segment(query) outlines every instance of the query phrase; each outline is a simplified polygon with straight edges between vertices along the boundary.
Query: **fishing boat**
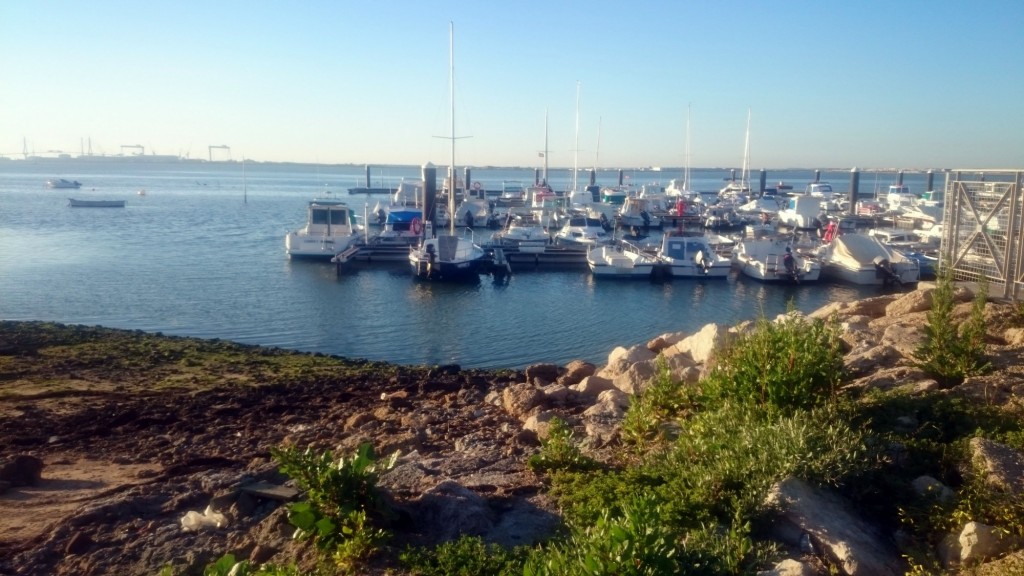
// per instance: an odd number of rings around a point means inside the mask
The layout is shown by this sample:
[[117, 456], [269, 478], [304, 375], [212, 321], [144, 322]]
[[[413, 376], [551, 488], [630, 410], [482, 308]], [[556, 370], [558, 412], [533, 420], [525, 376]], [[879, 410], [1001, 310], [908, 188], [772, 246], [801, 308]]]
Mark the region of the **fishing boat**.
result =
[[104, 208], [123, 208], [126, 204], [124, 200], [88, 200], [69, 198], [68, 206], [73, 207]]
[[46, 187], [53, 189], [77, 189], [81, 187], [81, 183], [77, 181], [71, 181], [61, 178], [59, 179], [50, 179], [46, 181]]
[[784, 238], [767, 238], [763, 239], [750, 239], [739, 242], [734, 252], [733, 261], [744, 275], [765, 282], [790, 282], [794, 283], [811, 282], [819, 280], [822, 268], [821, 263], [810, 255], [802, 254], [793, 248], [792, 242]]
[[672, 277], [689, 278], [726, 278], [731, 270], [732, 263], [730, 259], [717, 253], [710, 244], [707, 237], [701, 236], [676, 234], [669, 232], [662, 237], [662, 243], [657, 252], [657, 259], [669, 267]]
[[613, 239], [612, 235], [606, 230], [599, 218], [582, 215], [572, 215], [555, 234], [555, 242], [564, 245], [583, 245], [587, 246], [598, 245], [605, 245], [611, 243]]
[[656, 204], [651, 198], [630, 196], [625, 198], [623, 203], [618, 212], [618, 217], [620, 225], [624, 227], [635, 227], [643, 229], [651, 227], [659, 228], [662, 224], [661, 219], [653, 213], [657, 210]]
[[625, 241], [620, 241], [611, 245], [595, 245], [590, 247], [587, 252], [587, 263], [594, 277], [632, 279], [640, 279], [651, 278], [655, 267], [659, 263], [656, 256], [646, 252], [635, 244]]
[[520, 253], [542, 253], [551, 242], [550, 234], [531, 214], [517, 215], [508, 213], [505, 228], [492, 234], [492, 245], [507, 248], [517, 248]]
[[918, 262], [887, 246], [878, 238], [865, 234], [849, 233], [835, 236], [832, 240], [818, 249], [817, 254], [822, 263], [822, 277], [861, 285], [874, 285], [913, 284], [918, 282], [920, 277], [920, 268]]
[[346, 250], [358, 239], [355, 215], [348, 205], [340, 201], [320, 197], [309, 202], [307, 208], [307, 222], [303, 228], [288, 233], [285, 238], [286, 253], [293, 258], [310, 258], [329, 259]]
[[467, 238], [449, 235], [441, 235], [434, 237], [427, 237], [422, 240], [421, 244], [409, 252], [409, 260], [412, 266], [414, 276], [419, 279], [430, 280], [464, 280], [476, 278], [482, 273], [486, 273], [491, 263], [491, 259], [483, 249]]

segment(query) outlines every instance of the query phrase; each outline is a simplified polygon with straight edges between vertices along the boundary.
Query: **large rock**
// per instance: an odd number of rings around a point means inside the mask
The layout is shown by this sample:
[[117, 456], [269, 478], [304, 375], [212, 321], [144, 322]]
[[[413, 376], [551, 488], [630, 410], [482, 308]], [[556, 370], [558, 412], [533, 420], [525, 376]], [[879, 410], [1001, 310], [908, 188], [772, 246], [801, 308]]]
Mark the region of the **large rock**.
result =
[[537, 383], [538, 380], [543, 381], [543, 385], [554, 382], [558, 379], [560, 370], [557, 364], [550, 363], [539, 363], [528, 366], [524, 372], [528, 383]]
[[975, 564], [984, 560], [1001, 556], [1015, 546], [1016, 542], [1015, 538], [1004, 536], [997, 528], [976, 522], [968, 522], [958, 537], [960, 548], [960, 560], [962, 564], [967, 565]]
[[654, 359], [657, 355], [644, 346], [639, 345], [628, 348], [618, 346], [609, 354], [608, 363], [602, 370], [597, 373], [601, 377], [612, 379], [626, 371], [629, 367], [635, 363]]
[[886, 316], [899, 316], [909, 313], [926, 311], [931, 309], [932, 305], [932, 294], [935, 288], [928, 287], [915, 290], [908, 293], [890, 303], [886, 307]]
[[44, 465], [43, 461], [37, 457], [23, 454], [6, 459], [0, 461], [0, 481], [5, 482], [14, 487], [35, 485], [41, 480], [41, 476]]
[[976, 437], [971, 440], [969, 444], [973, 461], [986, 475], [987, 484], [1001, 490], [1017, 494], [1024, 492], [1024, 458], [1020, 452], [1009, 447], [984, 438]]
[[855, 514], [848, 504], [832, 493], [812, 486], [796, 478], [789, 478], [775, 485], [768, 496], [768, 504], [777, 507], [786, 521], [811, 535], [816, 545], [846, 574], [853, 576], [895, 576], [905, 573], [905, 565], [894, 548], [879, 536], [873, 527], [865, 522]]
[[570, 390], [576, 392], [581, 398], [581, 400], [595, 400], [601, 392], [615, 388], [612, 380], [595, 375], [591, 375], [584, 378], [577, 384], [570, 386]]
[[891, 325], [884, 329], [881, 341], [881, 345], [888, 345], [893, 347], [899, 354], [905, 358], [912, 358], [917, 348], [924, 341], [924, 334], [919, 324], [907, 323], [900, 323]]
[[438, 543], [453, 540], [462, 535], [481, 536], [489, 532], [494, 526], [494, 515], [482, 497], [453, 480], [445, 480], [426, 491], [418, 500], [410, 504], [412, 510], [410, 515], [427, 535], [433, 541]]
[[632, 364], [625, 372], [613, 378], [613, 383], [616, 388], [628, 394], [634, 395], [643, 393], [651, 384], [657, 373], [656, 360], [648, 360]]
[[570, 386], [581, 382], [583, 379], [596, 373], [596, 366], [592, 363], [581, 360], [575, 360], [566, 365], [565, 373], [560, 376], [557, 382], [565, 386]]
[[683, 353], [688, 354], [693, 361], [700, 364], [706, 363], [711, 357], [714, 351], [725, 341], [729, 334], [728, 330], [715, 323], [711, 323], [706, 325], [699, 331], [666, 350], [667, 356]]
[[502, 394], [503, 406], [508, 413], [513, 416], [522, 419], [535, 406], [539, 404], [544, 397], [543, 392], [539, 389], [532, 385], [527, 383], [516, 383], [505, 388]]

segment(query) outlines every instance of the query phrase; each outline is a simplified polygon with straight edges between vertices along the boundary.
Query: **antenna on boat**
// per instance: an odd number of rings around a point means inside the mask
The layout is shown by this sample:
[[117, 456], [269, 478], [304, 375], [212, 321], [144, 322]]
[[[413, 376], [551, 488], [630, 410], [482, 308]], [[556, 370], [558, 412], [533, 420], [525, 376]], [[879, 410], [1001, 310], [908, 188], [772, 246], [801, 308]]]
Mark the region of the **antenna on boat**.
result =
[[455, 140], [459, 138], [468, 138], [468, 136], [456, 137], [455, 132], [455, 97], [454, 44], [454, 24], [450, 21], [450, 83], [451, 136], [438, 138], [448, 138], [451, 142], [451, 160], [449, 168], [450, 173], [449, 178], [449, 189], [448, 191], [450, 231], [453, 236], [455, 232], [455, 190], [457, 187], [457, 179], [455, 165]]
[[683, 190], [686, 192], [690, 192], [690, 163], [691, 159], [690, 154], [690, 139], [691, 135], [690, 128], [690, 110], [691, 106], [688, 102], [687, 113], [687, 119], [685, 139], [685, 156], [684, 160], [685, 162], [683, 186]]
[[598, 137], [597, 140], [597, 148], [595, 154], [594, 169], [595, 174], [598, 167], [599, 159], [601, 132], [602, 119], [599, 115]]

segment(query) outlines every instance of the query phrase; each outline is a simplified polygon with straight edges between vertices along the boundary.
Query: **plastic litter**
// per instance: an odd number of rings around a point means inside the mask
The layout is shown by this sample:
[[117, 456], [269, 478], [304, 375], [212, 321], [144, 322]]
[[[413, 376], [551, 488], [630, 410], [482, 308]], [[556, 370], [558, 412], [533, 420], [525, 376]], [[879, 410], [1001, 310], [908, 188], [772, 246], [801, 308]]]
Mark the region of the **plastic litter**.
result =
[[222, 528], [228, 525], [227, 519], [222, 513], [214, 511], [209, 505], [203, 513], [192, 511], [188, 511], [181, 519], [181, 524], [184, 531], [199, 531], [203, 529], [216, 528]]

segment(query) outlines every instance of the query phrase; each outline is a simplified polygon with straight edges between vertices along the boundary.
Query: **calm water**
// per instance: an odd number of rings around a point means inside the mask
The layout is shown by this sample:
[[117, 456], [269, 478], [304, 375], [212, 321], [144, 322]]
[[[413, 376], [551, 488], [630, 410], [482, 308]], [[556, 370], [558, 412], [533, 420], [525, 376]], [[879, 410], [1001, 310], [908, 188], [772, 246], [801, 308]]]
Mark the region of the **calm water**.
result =
[[[346, 189], [365, 180], [364, 167], [245, 164], [205, 163], [164, 164], [114, 161], [42, 161], [0, 161], [0, 319], [43, 320], [210, 338], [410, 364], [458, 363], [466, 367], [522, 367], [535, 362], [565, 363], [578, 358], [602, 364], [613, 347], [644, 342], [665, 331], [694, 331], [709, 322], [731, 323], [784, 311], [789, 301], [806, 312], [834, 300], [849, 300], [876, 293], [878, 289], [839, 285], [767, 286], [733, 274], [727, 281], [595, 282], [586, 270], [516, 272], [505, 284], [495, 284], [486, 276], [476, 285], [427, 284], [414, 281], [406, 265], [362, 265], [353, 274], [337, 277], [333, 264], [289, 260], [284, 252], [283, 235], [304, 225], [306, 202], [324, 190], [336, 191], [358, 209], [380, 198], [347, 195]], [[474, 169], [472, 179], [498, 189], [503, 180], [533, 181], [533, 170]], [[125, 209], [70, 209], [67, 197], [128, 200]], [[419, 176], [418, 168], [374, 168], [373, 183]], [[800, 189], [814, 177], [813, 170], [769, 173], [768, 182], [785, 180]], [[716, 190], [727, 171], [696, 171], [695, 189]], [[677, 172], [627, 172], [634, 184], [669, 180]], [[50, 190], [43, 183], [54, 176], [80, 180], [81, 190]], [[821, 174], [839, 190], [848, 188], [849, 172]], [[555, 188], [564, 188], [571, 178], [565, 170], [548, 173]], [[904, 177], [913, 192], [924, 191], [922, 174]], [[876, 176], [861, 174], [861, 191], [871, 191]], [[617, 172], [600, 172], [598, 184], [614, 184]], [[890, 173], [879, 178], [884, 187], [895, 178]]]

